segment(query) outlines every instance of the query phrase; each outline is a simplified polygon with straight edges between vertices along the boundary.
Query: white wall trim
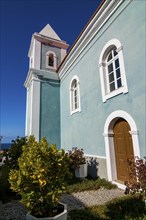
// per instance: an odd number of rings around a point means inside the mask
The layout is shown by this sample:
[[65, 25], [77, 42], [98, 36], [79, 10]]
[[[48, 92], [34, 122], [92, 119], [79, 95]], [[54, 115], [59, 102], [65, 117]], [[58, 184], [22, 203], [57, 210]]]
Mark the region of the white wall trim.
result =
[[35, 80], [36, 76], [33, 75], [32, 78], [32, 101], [31, 106], [32, 104], [31, 113], [31, 120], [30, 125], [31, 123], [31, 128], [30, 133], [34, 135], [37, 141], [39, 141], [40, 127], [40, 82]]
[[[69, 89], [70, 97], [70, 115], [72, 115], [77, 112], [81, 112], [81, 108], [80, 97], [80, 83], [79, 79], [77, 75], [74, 75], [71, 80], [70, 83]], [[78, 89], [77, 87], [78, 93], [78, 105], [79, 105], [77, 109], [73, 110], [72, 108], [73, 108], [72, 104], [73, 106], [72, 101], [72, 87], [71, 89], [73, 80], [77, 80], [77, 85]]]
[[28, 132], [28, 113], [29, 115], [28, 108], [28, 88], [26, 88], [26, 111], [25, 116], [26, 114], [25, 119], [25, 136], [27, 136]]
[[[77, 42], [74, 46], [61, 67], [59, 71], [59, 75], [62, 81], [64, 77], [65, 77], [68, 70], [73, 64], [79, 56], [87, 46], [97, 33], [99, 32], [106, 22], [112, 15], [117, 9], [124, 1], [124, 0], [115, 1], [113, 0], [109, 2], [108, 1], [106, 2], [105, 3], [97, 13], [93, 20], [91, 20], [91, 21]], [[127, 1], [123, 8], [120, 11], [111, 21], [106, 29], [111, 25], [111, 24], [131, 2], [133, 0], [128, 0], [130, 1]], [[112, 8], [111, 12], [109, 14], [108, 11]], [[109, 4], [108, 6], [107, 8], [107, 4]], [[94, 32], [93, 30], [94, 28]], [[105, 13], [106, 12], [108, 13]]]
[[35, 39], [35, 43], [34, 58], [34, 63], [33, 68], [40, 70], [38, 69], [40, 69], [41, 59], [41, 43]]
[[117, 50], [118, 53], [118, 48], [121, 48], [122, 47], [121, 43], [118, 39], [114, 38], [110, 40], [104, 45], [104, 46], [100, 54], [99, 62], [99, 66], [103, 61], [103, 58], [106, 50], [110, 47], [112, 46], [116, 46]]
[[107, 162], [107, 168], [108, 180], [111, 181], [115, 181], [117, 177], [116, 170], [115, 156], [114, 149], [114, 139], [112, 134], [113, 132], [113, 127], [115, 123], [118, 118], [122, 118], [126, 120], [129, 124], [131, 131], [133, 146], [134, 152], [134, 156], [136, 156], [140, 157], [140, 151], [138, 137], [138, 130], [135, 122], [131, 115], [126, 112], [121, 110], [118, 110], [113, 112], [107, 117], [104, 128], [104, 134], [105, 146]]
[[[57, 58], [56, 54], [52, 51], [50, 50], [46, 52], [46, 68], [52, 69], [56, 70], [57, 66]], [[53, 54], [54, 61], [54, 65], [53, 66], [49, 66], [48, 63], [48, 58], [50, 54]]]
[[[26, 123], [25, 134], [26, 136], [33, 135], [34, 135], [37, 140], [39, 141], [40, 117], [40, 81], [37, 76], [36, 73], [34, 73], [30, 70], [28, 77], [28, 80], [26, 84], [27, 92], [27, 96], [26, 113]], [[28, 99], [29, 101], [29, 107], [28, 104]], [[29, 122], [27, 121], [28, 119], [29, 118]], [[28, 116], [29, 114], [29, 117]]]
[[[100, 54], [99, 63], [100, 81], [101, 85], [102, 101], [105, 102], [109, 99], [117, 95], [122, 93], [124, 94], [128, 92], [128, 87], [126, 77], [125, 69], [124, 64], [123, 51], [123, 47], [121, 43], [118, 39], [112, 39], [108, 41], [103, 48]], [[121, 78], [122, 86], [119, 88], [111, 92], [107, 91], [109, 90], [108, 87], [107, 73], [106, 62], [106, 58], [108, 53], [111, 49], [114, 45], [118, 54], [119, 63], [120, 67]]]
[[35, 54], [35, 40], [33, 39], [31, 48], [31, 52], [29, 56], [29, 68], [34, 68], [34, 64]]
[[65, 57], [67, 52], [66, 49], [62, 49], [61, 47], [61, 63]]
[[33, 97], [33, 83], [32, 81], [29, 88], [30, 90], [30, 95], [29, 93], [30, 99], [30, 113], [29, 111], [30, 115], [29, 130], [29, 135], [33, 134], [32, 133], [32, 122], [33, 124], [32, 115], [33, 114], [32, 111], [33, 101], [32, 103]]
[[106, 159], [106, 157], [105, 156], [93, 155], [89, 154], [85, 154], [85, 157], [90, 157], [102, 159]]

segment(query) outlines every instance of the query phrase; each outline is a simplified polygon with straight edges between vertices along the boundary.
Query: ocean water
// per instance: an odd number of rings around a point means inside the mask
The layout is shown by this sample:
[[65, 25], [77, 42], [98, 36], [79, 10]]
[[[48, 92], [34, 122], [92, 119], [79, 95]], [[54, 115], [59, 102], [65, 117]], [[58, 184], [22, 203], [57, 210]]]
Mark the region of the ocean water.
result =
[[0, 147], [0, 150], [9, 149], [12, 143], [2, 143]]

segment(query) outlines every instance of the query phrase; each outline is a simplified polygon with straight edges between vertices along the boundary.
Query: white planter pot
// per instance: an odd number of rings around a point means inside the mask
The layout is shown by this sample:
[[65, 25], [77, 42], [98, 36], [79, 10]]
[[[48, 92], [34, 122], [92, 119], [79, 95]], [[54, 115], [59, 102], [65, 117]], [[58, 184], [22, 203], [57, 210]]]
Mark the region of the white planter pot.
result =
[[64, 211], [61, 213], [53, 217], [50, 217], [38, 218], [34, 216], [29, 213], [27, 213], [26, 218], [26, 220], [67, 220], [67, 208], [66, 204], [61, 203], [63, 206], [64, 204]]
[[78, 178], [83, 178], [87, 177], [87, 164], [83, 164], [79, 165], [79, 168], [76, 168], [75, 171], [75, 176]]

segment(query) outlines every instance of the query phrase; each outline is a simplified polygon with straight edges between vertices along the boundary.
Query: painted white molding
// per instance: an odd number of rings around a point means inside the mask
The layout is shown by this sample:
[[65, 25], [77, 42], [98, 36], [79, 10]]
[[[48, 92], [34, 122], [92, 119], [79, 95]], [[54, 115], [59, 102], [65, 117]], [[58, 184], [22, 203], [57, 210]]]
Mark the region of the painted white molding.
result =
[[121, 43], [118, 39], [114, 38], [110, 40], [104, 45], [104, 46], [100, 54], [99, 61], [99, 66], [101, 63], [105, 64], [105, 61], [107, 53], [106, 54], [107, 49], [112, 48], [110, 47], [116, 46], [117, 49], [116, 50], [118, 53], [118, 48], [121, 48], [122, 47]]
[[32, 100], [31, 106], [32, 104], [31, 109], [31, 122], [30, 120], [31, 128], [30, 133], [34, 135], [37, 141], [39, 141], [40, 124], [40, 83], [39, 81], [35, 81], [35, 76], [33, 81], [33, 78], [32, 81], [32, 97], [31, 102]]
[[32, 56], [32, 52], [34, 45], [33, 47], [34, 39], [34, 35], [32, 35], [30, 46], [28, 53], [28, 57], [31, 57]]
[[117, 185], [118, 188], [124, 190], [125, 190], [126, 186], [125, 185], [115, 181], [112, 181], [113, 184]]
[[[107, 21], [114, 13], [117, 9], [124, 1], [125, 0], [113, 1], [115, 0], [111, 1], [105, 1], [105, 4], [98, 10], [96, 14], [84, 30], [77, 42], [74, 44], [72, 49], [69, 53], [65, 61], [59, 70], [59, 75], [62, 81], [66, 76], [66, 74], [68, 70], [73, 64], [80, 55], [88, 45], [95, 36], [101, 29]], [[133, 0], [129, 0], [119, 12], [116, 16], [114, 16], [112, 20], [109, 24], [107, 28], [111, 25], [114, 21], [121, 13], [132, 1]], [[102, 35], [101, 33], [100, 37]]]
[[40, 81], [39, 81], [36, 73], [31, 70], [30, 71], [27, 80], [26, 86], [27, 90], [27, 96], [26, 113], [26, 123], [25, 134], [28, 136], [33, 134], [37, 140], [39, 140], [39, 136], [40, 116]]
[[65, 57], [67, 52], [66, 53], [66, 49], [62, 49], [61, 47], [61, 63]]
[[[100, 54], [99, 61], [100, 80], [101, 85], [102, 101], [105, 102], [109, 99], [117, 95], [122, 93], [124, 94], [128, 92], [128, 88], [127, 83], [125, 70], [124, 63], [123, 54], [123, 50], [122, 52], [123, 47], [118, 39], [112, 39], [108, 41], [103, 48]], [[109, 90], [108, 75], [107, 71], [106, 62], [107, 55], [113, 46], [115, 46], [118, 54], [119, 66], [120, 66], [121, 80], [122, 86], [115, 90], [111, 92]]]
[[90, 157], [102, 159], [106, 159], [106, 157], [105, 156], [93, 155], [88, 154], [84, 154], [86, 158], [87, 157]]
[[139, 133], [139, 131], [132, 131], [132, 130], [128, 132], [132, 135], [138, 135]]
[[38, 40], [34, 38], [34, 34], [32, 37], [30, 48], [28, 55], [29, 59], [29, 68], [41, 69], [40, 68], [40, 60], [41, 52], [40, 54], [41, 48], [41, 44]]
[[33, 68], [36, 69], [40, 70], [41, 58], [41, 43], [35, 39], [35, 43], [34, 58], [34, 64]]
[[[56, 70], [57, 66], [57, 59], [56, 54], [52, 51], [48, 51], [46, 54], [46, 68], [52, 69]], [[50, 66], [48, 63], [48, 59], [50, 54], [54, 55], [53, 56], [54, 62], [53, 66]]]
[[28, 131], [28, 118], [29, 112], [29, 108], [28, 97], [29, 99], [28, 94], [28, 88], [25, 90], [27, 90], [26, 93], [26, 112], [25, 125], [25, 136], [27, 136], [29, 132]]
[[[81, 108], [80, 97], [80, 83], [79, 79], [77, 75], [74, 75], [71, 80], [70, 83], [69, 89], [70, 95], [70, 115], [72, 115], [77, 112], [81, 112]], [[73, 110], [73, 100], [74, 102], [72, 95], [72, 83], [75, 79], [77, 82], [77, 91], [78, 97], [77, 95], [78, 104], [78, 108], [77, 108]]]
[[50, 71], [46, 70], [41, 70], [30, 68], [32, 69], [29, 69], [24, 85], [27, 89], [31, 84], [32, 80], [32, 75], [35, 75], [36, 76], [34, 80], [34, 77], [33, 80], [40, 81], [44, 81], [40, 79], [39, 78], [37, 78], [41, 76], [42, 78], [43, 80], [43, 78], [55, 80], [59, 80], [59, 78], [58, 74], [54, 73], [56, 72], [52, 73]]
[[118, 118], [122, 118], [126, 120], [128, 123], [130, 127], [131, 131], [133, 146], [134, 152], [134, 156], [136, 156], [140, 157], [140, 151], [138, 137], [138, 130], [135, 122], [131, 115], [126, 112], [121, 110], [118, 110], [113, 112], [107, 117], [104, 128], [104, 134], [105, 146], [107, 162], [107, 168], [108, 180], [110, 181], [114, 181], [117, 179], [116, 168], [115, 158], [114, 147], [114, 140], [113, 135], [111, 135], [113, 132], [113, 128], [115, 123]]

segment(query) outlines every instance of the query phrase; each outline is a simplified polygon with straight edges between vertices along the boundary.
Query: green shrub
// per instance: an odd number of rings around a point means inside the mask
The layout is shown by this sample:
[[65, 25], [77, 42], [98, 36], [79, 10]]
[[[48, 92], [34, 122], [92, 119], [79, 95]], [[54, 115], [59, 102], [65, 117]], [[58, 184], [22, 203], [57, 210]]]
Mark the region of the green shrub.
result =
[[4, 161], [5, 166], [9, 167], [11, 169], [18, 169], [18, 158], [21, 156], [22, 152], [22, 147], [25, 145], [27, 145], [27, 138], [25, 137], [18, 137], [14, 140], [12, 140], [12, 143], [10, 148], [4, 152], [4, 156], [6, 157], [5, 163]]
[[84, 210], [77, 210], [77, 209], [70, 211], [69, 216], [69, 220], [75, 220], [73, 219], [84, 220], [110, 220], [145, 220], [146, 218], [146, 208], [142, 199], [142, 195], [138, 194], [133, 196], [132, 195], [124, 196], [120, 198], [114, 199], [108, 202], [104, 205], [97, 205], [90, 207], [89, 207]]
[[99, 178], [95, 180], [90, 180], [86, 179], [82, 180], [77, 180], [79, 181], [73, 184], [68, 185], [66, 191], [68, 193], [78, 192], [92, 190], [97, 190], [102, 187], [108, 189], [114, 189], [118, 187], [105, 179], [101, 179]]
[[145, 204], [143, 200], [143, 196], [140, 194], [137, 194], [133, 195], [128, 195], [121, 198], [115, 199], [114, 199], [106, 204], [107, 208], [106, 215], [112, 219], [118, 220], [119, 219], [126, 219], [127, 217], [134, 218], [141, 216], [144, 214]]
[[6, 158], [3, 165], [0, 168], [0, 200], [4, 202], [6, 202], [14, 198], [16, 198], [16, 193], [12, 192], [12, 191], [10, 188], [10, 184], [8, 180], [9, 176], [10, 169], [14, 168], [17, 169], [18, 169], [18, 159], [22, 153], [22, 146], [27, 144], [27, 140], [26, 137], [22, 137], [22, 138], [17, 137], [16, 140], [12, 140], [12, 143], [10, 148], [4, 151], [3, 156], [7, 157]]
[[11, 189], [20, 194], [22, 198], [21, 201], [26, 208], [35, 216], [40, 217], [50, 216], [54, 207], [58, 204], [60, 196], [64, 192], [65, 188], [67, 175], [69, 175], [69, 159], [65, 153], [63, 149], [59, 150], [55, 147], [57, 146], [53, 144], [48, 145], [48, 144], [45, 138], [42, 138], [40, 142], [37, 142], [33, 136], [30, 136], [27, 145], [23, 147], [23, 151], [21, 156], [18, 160], [18, 164], [19, 168], [18, 170], [14, 169], [10, 171], [9, 181], [11, 185]]
[[8, 202], [10, 198], [14, 196], [15, 195], [12, 191], [11, 189], [10, 191], [10, 185], [8, 181], [9, 171], [10, 171], [8, 167], [4, 166], [0, 167], [0, 174], [1, 172], [0, 179], [0, 200], [3, 202]]
[[69, 218], [67, 219], [72, 220], [95, 220], [102, 219], [97, 215], [99, 214], [96, 214], [88, 209], [80, 210], [76, 210], [78, 209], [70, 211], [69, 216]]

